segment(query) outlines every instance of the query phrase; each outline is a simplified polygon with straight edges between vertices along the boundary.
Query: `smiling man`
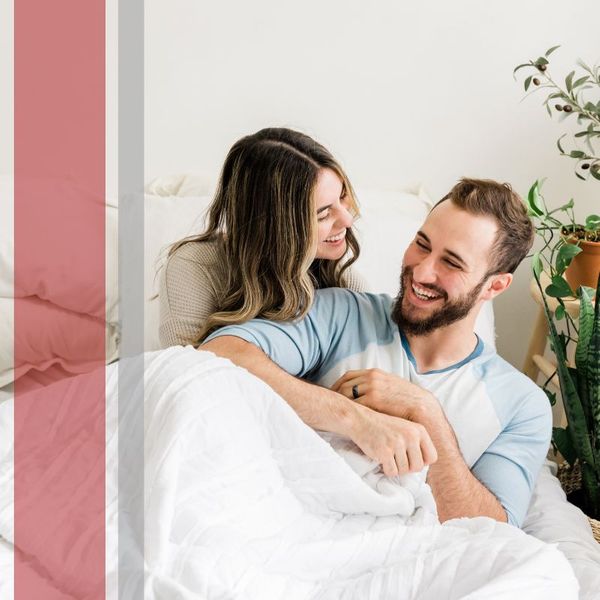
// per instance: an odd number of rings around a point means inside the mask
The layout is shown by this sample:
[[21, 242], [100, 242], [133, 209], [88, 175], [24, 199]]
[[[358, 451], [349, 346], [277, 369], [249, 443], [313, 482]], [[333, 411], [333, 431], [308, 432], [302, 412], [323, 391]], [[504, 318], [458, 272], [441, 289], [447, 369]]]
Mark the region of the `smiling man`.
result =
[[[513, 272], [532, 246], [534, 232], [521, 199], [507, 185], [487, 180], [463, 179], [434, 207], [404, 255], [400, 292], [394, 301], [387, 295], [362, 294], [340, 289], [320, 290], [306, 319], [289, 324], [258, 320], [217, 330], [201, 348], [232, 359], [269, 383], [311, 427], [349, 437], [368, 456], [379, 462], [388, 477], [429, 466], [428, 478], [442, 521], [461, 516], [487, 516], [519, 526], [524, 518], [536, 478], [547, 451], [551, 432], [551, 412], [544, 392], [485, 345], [474, 332], [475, 321], [482, 304], [508, 289]], [[301, 376], [318, 385], [296, 379]]]

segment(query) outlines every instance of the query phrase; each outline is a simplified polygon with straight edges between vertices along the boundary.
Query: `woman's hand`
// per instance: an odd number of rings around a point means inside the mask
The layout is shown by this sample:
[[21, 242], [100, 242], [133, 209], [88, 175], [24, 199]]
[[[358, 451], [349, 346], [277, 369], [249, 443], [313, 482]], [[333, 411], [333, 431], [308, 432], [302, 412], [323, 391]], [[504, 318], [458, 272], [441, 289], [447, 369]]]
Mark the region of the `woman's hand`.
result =
[[334, 383], [331, 389], [372, 409], [380, 412], [417, 422], [423, 422], [427, 416], [428, 418], [442, 410], [436, 398], [428, 391], [398, 376], [379, 369], [349, 370]]

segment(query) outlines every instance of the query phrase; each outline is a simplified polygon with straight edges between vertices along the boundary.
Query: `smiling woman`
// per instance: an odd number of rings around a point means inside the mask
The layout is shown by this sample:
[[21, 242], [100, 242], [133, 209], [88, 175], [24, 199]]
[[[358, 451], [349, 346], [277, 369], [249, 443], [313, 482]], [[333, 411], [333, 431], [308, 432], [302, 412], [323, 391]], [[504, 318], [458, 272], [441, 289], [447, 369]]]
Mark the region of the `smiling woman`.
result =
[[198, 344], [212, 331], [224, 325], [239, 323], [258, 317], [281, 321], [302, 317], [311, 306], [315, 289], [327, 287], [349, 287], [357, 291], [363, 289], [360, 279], [346, 271], [359, 255], [359, 246], [352, 229], [353, 221], [358, 211], [351, 184], [340, 165], [322, 145], [304, 134], [286, 128], [268, 128], [240, 139], [230, 150], [224, 164], [216, 193], [209, 208], [206, 231], [200, 235], [182, 240], [173, 246], [161, 275], [160, 302], [160, 336], [162, 345]]

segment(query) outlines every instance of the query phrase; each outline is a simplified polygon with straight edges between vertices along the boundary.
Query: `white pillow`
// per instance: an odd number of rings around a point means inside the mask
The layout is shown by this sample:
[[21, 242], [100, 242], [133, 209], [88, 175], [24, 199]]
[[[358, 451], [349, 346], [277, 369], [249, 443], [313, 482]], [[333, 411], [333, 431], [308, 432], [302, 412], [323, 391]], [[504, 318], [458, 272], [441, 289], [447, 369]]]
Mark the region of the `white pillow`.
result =
[[431, 208], [431, 201], [421, 186], [413, 191], [396, 191], [369, 189], [355, 190], [360, 208], [360, 217], [356, 220], [355, 227], [361, 246], [360, 255], [355, 267], [367, 282], [371, 291], [395, 296], [399, 288], [399, 278], [403, 254], [417, 231], [424, 221]]
[[[0, 383], [0, 387], [12, 382], [32, 369], [43, 371], [58, 363], [66, 372], [73, 374], [85, 373], [98, 366], [99, 352], [97, 345], [98, 341], [104, 339], [106, 343], [105, 358], [108, 363], [117, 357], [117, 336], [112, 326], [97, 318], [71, 311], [35, 297], [19, 298], [21, 314], [26, 315], [16, 331], [14, 325], [14, 299], [0, 298]], [[19, 355], [16, 364], [14, 354], [15, 342], [19, 346]], [[77, 335], [64, 335], [65, 331], [77, 332]]]
[[[28, 265], [29, 276], [15, 288], [13, 251], [14, 237], [14, 224], [11, 211], [10, 218], [0, 220], [0, 297], [9, 298], [15, 297], [22, 298], [35, 296], [69, 310], [101, 319], [105, 316], [104, 290], [105, 282], [98, 278], [97, 273], [90, 269], [88, 253], [79, 251], [72, 240], [64, 240], [65, 252], [65, 261], [60, 264], [51, 262]], [[40, 179], [31, 179], [35, 185], [48, 186], [63, 212], [68, 207], [70, 222], [88, 222], [92, 219], [106, 220], [106, 247], [108, 251], [116, 245], [116, 211], [107, 209], [104, 198], [99, 198], [68, 180]], [[13, 177], [5, 176], [0, 179], [0, 197], [14, 199]], [[109, 283], [109, 287], [116, 285], [116, 262], [107, 266], [107, 271], [115, 274], [115, 278]], [[109, 308], [109, 312], [114, 309], [115, 301]], [[74, 271], [79, 275], [73, 278]]]
[[[68, 255], [68, 264], [41, 263], [31, 266], [29, 277], [14, 290], [14, 179], [12, 175], [1, 175], [0, 180], [0, 259], [0, 386], [4, 386], [31, 369], [42, 371], [57, 364], [70, 373], [85, 372], [94, 362], [96, 349], [91, 349], [90, 344], [104, 334], [106, 342], [106, 361], [116, 358], [117, 335], [116, 324], [116, 312], [118, 300], [117, 283], [117, 208], [105, 206], [105, 199], [96, 197], [67, 180], [35, 179], [34, 183], [45, 185], [55, 194], [60, 194], [61, 207], [69, 206], [69, 218], [77, 223], [80, 218], [89, 219], [91, 214], [105, 221], [106, 275], [104, 282], [89, 270], [85, 253], [79, 252], [75, 246]], [[18, 332], [14, 330], [14, 300], [16, 296], [27, 310], [27, 318], [20, 324]], [[18, 364], [14, 364], [14, 336], [16, 332], [20, 350]], [[77, 331], [77, 336], [65, 335], [65, 331]], [[80, 274], [76, 279], [72, 275], [72, 268]], [[112, 319], [112, 323], [105, 323], [105, 315]]]
[[145, 185], [144, 189], [145, 193], [151, 196], [157, 196], [198, 197], [211, 196], [215, 187], [214, 180], [209, 176], [205, 174], [178, 174], [174, 175], [164, 176], [155, 178]]

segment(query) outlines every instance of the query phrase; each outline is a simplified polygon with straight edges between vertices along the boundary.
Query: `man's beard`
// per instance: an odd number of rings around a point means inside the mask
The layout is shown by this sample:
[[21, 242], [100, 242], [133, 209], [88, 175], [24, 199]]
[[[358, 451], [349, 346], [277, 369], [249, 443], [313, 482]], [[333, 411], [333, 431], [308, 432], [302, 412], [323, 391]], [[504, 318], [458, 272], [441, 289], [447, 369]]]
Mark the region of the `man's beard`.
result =
[[444, 304], [428, 316], [420, 319], [412, 319], [407, 310], [403, 310], [404, 291], [410, 284], [409, 280], [412, 279], [412, 267], [403, 267], [401, 275], [401, 287], [392, 309], [392, 319], [403, 333], [419, 336], [427, 335], [440, 328], [448, 326], [466, 317], [476, 303], [479, 295], [487, 279], [487, 275], [468, 293], [452, 301], [448, 301], [447, 293], [442, 289], [436, 286], [420, 286], [441, 296]]

